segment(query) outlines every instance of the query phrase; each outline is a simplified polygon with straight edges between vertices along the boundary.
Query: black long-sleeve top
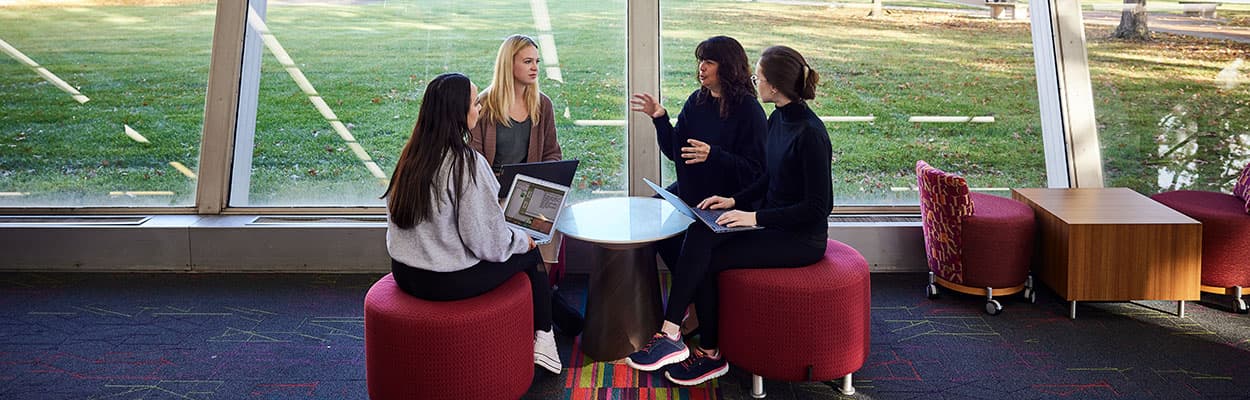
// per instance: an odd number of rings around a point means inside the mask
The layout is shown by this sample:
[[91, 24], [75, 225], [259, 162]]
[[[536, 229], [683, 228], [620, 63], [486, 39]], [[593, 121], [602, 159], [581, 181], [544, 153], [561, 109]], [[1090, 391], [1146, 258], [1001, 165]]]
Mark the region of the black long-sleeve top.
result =
[[831, 176], [832, 148], [825, 125], [806, 104], [800, 101], [776, 109], [768, 118], [768, 133], [765, 140], [764, 174], [738, 196], [733, 197], [738, 204], [754, 201], [762, 195], [763, 203], [756, 215], [757, 225], [808, 235], [813, 239], [823, 241], [827, 236], [827, 217], [832, 208], [832, 185]]
[[[727, 118], [722, 119], [719, 114], [721, 98], [714, 98], [697, 90], [689, 96], [682, 109], [675, 127], [670, 122], [668, 115], [653, 119], [657, 134], [657, 141], [663, 155], [676, 164], [676, 172], [680, 199], [693, 206], [711, 195], [737, 194], [757, 179], [762, 172], [763, 141], [766, 130], [766, 118], [762, 107], [754, 97], [741, 98], [733, 104]], [[711, 148], [706, 162], [687, 165], [681, 155], [681, 147], [691, 147], [686, 139], [694, 139], [707, 143]], [[744, 209], [754, 209], [749, 202]]]

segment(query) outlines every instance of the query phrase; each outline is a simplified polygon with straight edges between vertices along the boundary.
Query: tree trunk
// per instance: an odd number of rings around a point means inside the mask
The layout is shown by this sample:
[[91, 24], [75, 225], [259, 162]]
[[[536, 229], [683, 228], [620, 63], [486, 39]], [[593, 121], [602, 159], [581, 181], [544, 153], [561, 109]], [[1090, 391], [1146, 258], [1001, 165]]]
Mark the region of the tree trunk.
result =
[[883, 0], [872, 0], [872, 7], [870, 13], [867, 15], [870, 17], [884, 17], [883, 4]]
[[1150, 35], [1147, 25], [1146, 0], [1124, 0], [1120, 23], [1114, 32], [1112, 36], [1116, 38], [1131, 40], [1139, 40], [1143, 41], [1150, 40]]

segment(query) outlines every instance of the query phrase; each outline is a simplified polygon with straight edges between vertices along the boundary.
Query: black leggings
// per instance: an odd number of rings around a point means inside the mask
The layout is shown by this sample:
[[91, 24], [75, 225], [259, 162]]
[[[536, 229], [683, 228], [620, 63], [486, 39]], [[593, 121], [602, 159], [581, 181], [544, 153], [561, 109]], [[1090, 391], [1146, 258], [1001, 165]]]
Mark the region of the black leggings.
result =
[[526, 253], [514, 255], [504, 262], [496, 262], [482, 261], [467, 269], [451, 272], [436, 272], [412, 267], [392, 259], [392, 273], [399, 287], [405, 292], [417, 298], [434, 301], [448, 301], [464, 299], [481, 295], [499, 286], [519, 272], [526, 273], [530, 282], [534, 312], [534, 325], [536, 330], [550, 330], [552, 325], [551, 308], [551, 292], [547, 275], [539, 270], [538, 266], [542, 261], [540, 252], [536, 248]]
[[665, 315], [667, 321], [680, 325], [687, 307], [693, 300], [699, 317], [700, 346], [713, 350], [719, 346], [719, 312], [718, 308], [719, 288], [717, 278], [719, 272], [730, 269], [743, 268], [783, 268], [804, 266], [815, 263], [823, 256], [826, 245], [823, 239], [803, 236], [775, 229], [767, 229], [729, 233], [714, 233], [703, 224], [697, 222], [690, 225], [685, 237], [677, 263], [681, 272], [673, 274], [673, 280]]
[[[655, 242], [656, 251], [672, 275], [677, 275], [678, 266], [677, 262], [685, 237], [685, 231], [678, 235]], [[694, 224], [703, 224], [695, 220]]]

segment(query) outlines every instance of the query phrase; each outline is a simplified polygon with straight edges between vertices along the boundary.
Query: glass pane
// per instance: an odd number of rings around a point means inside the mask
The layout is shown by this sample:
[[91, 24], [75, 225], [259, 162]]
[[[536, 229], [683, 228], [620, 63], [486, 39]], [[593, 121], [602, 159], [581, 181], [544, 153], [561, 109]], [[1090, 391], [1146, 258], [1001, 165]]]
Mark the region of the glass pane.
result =
[[574, 200], [624, 193], [625, 129], [615, 121], [624, 120], [624, 1], [589, 2], [561, 0], [455, 2], [412, 0], [376, 2], [343, 2], [332, 5], [297, 2], [251, 2], [250, 31], [260, 31], [244, 61], [244, 99], [250, 91], [255, 101], [255, 125], [245, 118], [250, 106], [242, 105], [235, 165], [251, 165], [235, 171], [230, 204], [234, 206], [382, 206], [381, 196], [399, 153], [412, 131], [425, 85], [437, 74], [452, 71], [464, 72], [482, 89], [490, 84], [495, 55], [504, 37], [522, 33], [538, 39], [542, 61], [539, 87], [553, 102], [558, 137], [565, 158], [581, 159], [574, 185]]
[[0, 6], [0, 112], [0, 207], [167, 206], [190, 206], [194, 200], [215, 8], [212, 1], [107, 2], [85, 1], [74, 7], [55, 7], [24, 2]]
[[[967, 13], [989, 17], [989, 10], [945, 1], [912, 0], [883, 3], [890, 13], [880, 18], [867, 18], [869, 1], [836, 2], [839, 6], [821, 7], [808, 2], [746, 3], [735, 1], [662, 0], [663, 80], [664, 105], [675, 114], [690, 93], [698, 88], [694, 50], [700, 41], [716, 35], [731, 35], [743, 44], [752, 65], [766, 46], [785, 45], [800, 51], [821, 77], [816, 99], [810, 103], [815, 112], [826, 119], [834, 154], [833, 170], [834, 205], [918, 205], [914, 165], [920, 158], [943, 170], [963, 175], [974, 190], [1009, 197], [1009, 188], [1045, 186], [1045, 172], [1030, 30], [1028, 22], [968, 17]], [[773, 105], [765, 104], [766, 113], [772, 113]], [[925, 12], [906, 7], [924, 6]]]
[[[1151, 33], [1149, 42], [1113, 38], [1119, 26], [1123, 2], [1083, 1], [1089, 64], [1104, 170], [1104, 184], [1109, 187], [1128, 187], [1146, 195], [1180, 189], [1230, 192], [1238, 173], [1250, 160], [1250, 88], [1244, 59], [1248, 48], [1246, 30], [1250, 4], [1225, 3], [1218, 6], [1218, 15], [1228, 19], [1207, 18], [1201, 8], [1193, 8], [1188, 15], [1178, 2], [1152, 2], [1146, 3], [1144, 19], [1151, 29], [1165, 30], [1172, 33]], [[1231, 33], [1209, 38], [1212, 32], [1225, 29], [1225, 24], [1231, 24]], [[1191, 5], [1214, 8], [1217, 3]]]

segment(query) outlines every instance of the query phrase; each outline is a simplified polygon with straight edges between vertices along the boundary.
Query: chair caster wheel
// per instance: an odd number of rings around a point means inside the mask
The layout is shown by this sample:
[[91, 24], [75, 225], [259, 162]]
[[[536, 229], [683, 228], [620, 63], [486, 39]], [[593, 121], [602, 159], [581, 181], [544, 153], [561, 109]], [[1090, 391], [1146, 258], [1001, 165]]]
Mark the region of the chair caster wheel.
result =
[[1237, 313], [1241, 314], [1245, 314], [1250, 313], [1250, 308], [1248, 308], [1245, 300], [1239, 297], [1234, 299], [1234, 309]]
[[992, 316], [996, 316], [1002, 313], [1003, 307], [997, 300], [992, 299], [987, 301], [985, 308], [986, 313]]
[[939, 294], [937, 286], [933, 284], [926, 285], [926, 295], [928, 299], [935, 299], [939, 297]]
[[1036, 298], [1037, 294], [1036, 291], [1030, 288], [1026, 288], [1025, 290], [1024, 288], [1023, 296], [1031, 303], [1036, 303]]

